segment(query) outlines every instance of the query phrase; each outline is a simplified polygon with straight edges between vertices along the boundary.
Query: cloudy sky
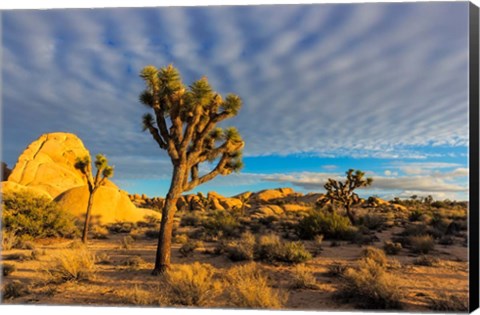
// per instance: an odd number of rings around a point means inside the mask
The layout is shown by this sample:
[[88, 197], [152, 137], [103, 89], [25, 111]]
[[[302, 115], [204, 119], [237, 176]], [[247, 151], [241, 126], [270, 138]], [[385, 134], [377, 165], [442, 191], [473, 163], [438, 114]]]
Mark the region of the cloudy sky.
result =
[[302, 192], [321, 192], [326, 179], [342, 176], [348, 168], [365, 170], [374, 180], [373, 186], [362, 194], [388, 198], [430, 194], [438, 199], [468, 199], [468, 2], [446, 3], [426, 3], [319, 4], [312, 5], [185, 7], [118, 9], [37, 10], [2, 11], [2, 159], [12, 167], [25, 147], [44, 133], [63, 131], [77, 134], [92, 154], [105, 153], [116, 169], [114, 182], [130, 193], [145, 193], [151, 196], [163, 196], [168, 189], [171, 167], [168, 157], [141, 128], [141, 117], [146, 109], [137, 101], [144, 84], [138, 75], [141, 68], [149, 64], [160, 66], [172, 64], [179, 69], [186, 85], [205, 75], [220, 94], [235, 93], [243, 99], [244, 105], [238, 116], [227, 121], [227, 125], [237, 126], [245, 141], [245, 166], [241, 173], [216, 179], [195, 191], [216, 190], [228, 196], [248, 190], [288, 186]]

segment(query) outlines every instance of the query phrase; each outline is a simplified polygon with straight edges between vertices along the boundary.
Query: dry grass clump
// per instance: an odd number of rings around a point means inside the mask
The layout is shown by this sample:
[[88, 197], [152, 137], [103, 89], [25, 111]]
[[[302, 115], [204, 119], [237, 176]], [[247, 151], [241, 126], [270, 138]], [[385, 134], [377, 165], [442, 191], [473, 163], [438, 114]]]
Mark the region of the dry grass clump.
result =
[[187, 243], [189, 239], [187, 234], [178, 234], [174, 236], [172, 242], [178, 244], [183, 244]]
[[212, 305], [221, 291], [221, 282], [214, 279], [215, 270], [211, 265], [195, 262], [194, 264], [184, 265], [175, 265], [170, 269], [162, 276], [162, 291], [169, 305], [202, 306]]
[[194, 251], [199, 248], [203, 246], [203, 242], [199, 241], [191, 240], [189, 240], [181, 246], [179, 250], [180, 255], [183, 257], [188, 257], [192, 255], [193, 255]]
[[402, 247], [401, 243], [397, 242], [387, 241], [384, 242], [383, 250], [384, 250], [386, 254], [391, 255], [396, 255], [401, 251]]
[[8, 299], [12, 299], [20, 297], [25, 295], [29, 293], [29, 289], [27, 285], [23, 283], [18, 280], [14, 280], [14, 281], [7, 283], [2, 287], [1, 294], [1, 300]]
[[290, 284], [290, 288], [295, 289], [317, 289], [319, 288], [315, 277], [311, 271], [309, 271], [303, 264], [301, 265], [297, 265], [294, 269], [292, 273], [292, 279]]
[[350, 268], [345, 271], [343, 275], [343, 284], [336, 296], [344, 300], [355, 302], [357, 307], [368, 309], [402, 309], [401, 300], [403, 295], [398, 283], [398, 279], [386, 272], [383, 266], [379, 264], [374, 260], [370, 258], [363, 258], [359, 263], [358, 268]]
[[109, 231], [106, 227], [98, 225], [93, 225], [90, 229], [89, 233], [90, 233], [92, 238], [95, 239], [108, 239]]
[[2, 229], [1, 234], [2, 242], [2, 249], [3, 251], [10, 250], [14, 247], [17, 242], [17, 237], [16, 237], [14, 232], [6, 231], [4, 230], [6, 229]]
[[411, 247], [412, 252], [416, 253], [427, 254], [434, 249], [435, 245], [433, 238], [429, 235], [426, 235], [422, 236], [413, 236], [409, 238], [409, 242]]
[[13, 264], [6, 263], [2, 263], [0, 266], [1, 267], [3, 276], [6, 277], [10, 275], [17, 270], [15, 265]]
[[250, 263], [246, 265], [234, 267], [228, 270], [226, 277], [226, 283], [225, 291], [229, 305], [226, 306], [233, 306], [243, 308], [263, 308], [278, 309], [282, 307], [283, 305], [282, 301], [286, 301], [287, 296], [285, 293], [275, 290], [268, 286], [267, 278], [259, 269], [255, 263]]
[[434, 266], [438, 266], [440, 265], [440, 261], [438, 258], [430, 256], [422, 255], [415, 259], [413, 262], [416, 265], [433, 267]]
[[441, 293], [437, 299], [431, 299], [429, 305], [430, 308], [435, 311], [459, 312], [468, 312], [468, 297], [464, 296], [460, 296], [451, 294]]
[[248, 232], [244, 232], [239, 240], [227, 243], [222, 250], [225, 251], [227, 257], [233, 261], [253, 260], [254, 256], [254, 250], [256, 242], [255, 237], [252, 233]]
[[148, 289], [141, 288], [136, 284], [131, 291], [131, 289], [118, 291], [118, 296], [122, 299], [122, 303], [126, 303], [134, 305], [139, 305], [146, 306], [144, 305], [157, 306], [169, 306], [164, 302], [165, 298], [159, 290], [158, 288], [146, 288]]
[[146, 262], [139, 256], [137, 255], [129, 257], [128, 257], [123, 261], [123, 265], [133, 268], [137, 268]]
[[53, 282], [79, 281], [92, 279], [96, 271], [95, 262], [95, 256], [85, 248], [80, 248], [76, 249], [64, 249], [58, 252], [54, 255], [50, 266], [45, 270]]
[[129, 250], [131, 249], [134, 242], [135, 242], [134, 238], [129, 235], [122, 238], [121, 243], [121, 248], [125, 250]]
[[386, 267], [388, 263], [388, 260], [383, 250], [373, 247], [370, 246], [365, 248], [362, 252], [362, 257], [367, 258], [372, 260], [377, 264], [382, 267]]
[[338, 262], [334, 262], [328, 266], [328, 272], [325, 274], [328, 276], [334, 277], [343, 276], [343, 275], [349, 267], [345, 264]]

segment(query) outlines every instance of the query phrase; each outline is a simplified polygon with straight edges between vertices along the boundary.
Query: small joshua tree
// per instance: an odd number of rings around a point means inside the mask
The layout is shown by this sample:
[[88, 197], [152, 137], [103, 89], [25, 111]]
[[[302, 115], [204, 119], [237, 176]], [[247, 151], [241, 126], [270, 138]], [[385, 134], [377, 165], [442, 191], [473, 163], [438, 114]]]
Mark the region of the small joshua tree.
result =
[[76, 169], [80, 170], [84, 177], [86, 178], [88, 187], [89, 195], [84, 226], [82, 234], [82, 242], [85, 243], [87, 242], [87, 237], [89, 224], [91, 216], [91, 210], [93, 205], [93, 201], [94, 195], [100, 186], [105, 185], [106, 179], [113, 176], [113, 167], [108, 165], [108, 161], [106, 157], [102, 154], [98, 154], [94, 163], [97, 170], [94, 178], [92, 173], [90, 157], [86, 156], [81, 158], [77, 158], [75, 165]]
[[[142, 69], [140, 76], [145, 82], [146, 88], [140, 96], [140, 100], [150, 111], [143, 116], [143, 131], [148, 131], [160, 149], [165, 150], [170, 158], [173, 168], [171, 185], [165, 199], [165, 204], [162, 210], [162, 216], [154, 269], [152, 274], [157, 275], [162, 273], [170, 266], [171, 244], [173, 221], [176, 210], [176, 202], [182, 193], [213, 179], [218, 175], [227, 175], [235, 171], [239, 171], [242, 166], [241, 156], [244, 143], [238, 131], [234, 127], [223, 129], [216, 127], [219, 123], [236, 115], [241, 107], [241, 99], [236, 95], [230, 94], [224, 99], [217, 93], [213, 91], [205, 77], [192, 83], [189, 87], [184, 86], [177, 70], [172, 65], [158, 69], [153, 66], [147, 66]], [[200, 164], [205, 162], [215, 163], [214, 167], [204, 175], [200, 173]]]
[[325, 201], [338, 202], [343, 205], [346, 211], [348, 217], [351, 223], [354, 224], [356, 223], [356, 219], [355, 214], [351, 206], [359, 202], [359, 196], [353, 191], [358, 188], [369, 186], [373, 182], [373, 178], [364, 178], [365, 173], [359, 170], [355, 171], [352, 169], [350, 169], [346, 172], [347, 178], [345, 182], [337, 181], [333, 179], [328, 179], [328, 180], [324, 187], [327, 191]]

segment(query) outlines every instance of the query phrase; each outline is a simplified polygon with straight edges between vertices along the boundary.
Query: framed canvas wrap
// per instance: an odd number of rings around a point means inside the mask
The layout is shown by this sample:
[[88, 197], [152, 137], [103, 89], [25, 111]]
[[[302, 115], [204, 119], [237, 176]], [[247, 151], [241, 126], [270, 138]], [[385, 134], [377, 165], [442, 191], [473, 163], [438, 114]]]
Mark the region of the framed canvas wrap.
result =
[[49, 312], [57, 306], [95, 306], [107, 311], [142, 306], [141, 312], [219, 312], [241, 310], [319, 311], [475, 312], [479, 303], [479, 11], [474, 2], [447, 2], [275, 4], [68, 9], [5, 9], [1, 11], [2, 181], [1, 307], [40, 305]]

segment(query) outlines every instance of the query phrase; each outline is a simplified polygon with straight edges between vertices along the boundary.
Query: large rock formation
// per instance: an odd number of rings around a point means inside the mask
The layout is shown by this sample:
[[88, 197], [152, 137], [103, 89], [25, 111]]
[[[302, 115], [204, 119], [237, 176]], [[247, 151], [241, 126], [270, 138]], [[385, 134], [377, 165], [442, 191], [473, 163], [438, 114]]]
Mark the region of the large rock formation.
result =
[[[80, 172], [74, 167], [77, 157], [91, 156], [83, 143], [76, 135], [68, 133], [51, 133], [42, 135], [39, 139], [31, 143], [20, 156], [16, 165], [7, 181], [2, 182], [2, 193], [25, 191], [38, 195], [46, 196], [54, 200], [67, 210], [79, 217], [83, 218], [86, 210], [89, 193], [86, 185], [86, 181]], [[105, 185], [96, 192], [92, 211], [94, 217], [97, 217], [100, 223], [110, 223], [118, 221], [125, 221], [134, 222], [143, 220], [146, 215], [160, 217], [159, 213], [149, 210], [136, 208], [130, 200], [127, 194], [119, 189], [113, 182], [107, 181]]]
[[[136, 208], [130, 200], [127, 193], [119, 189], [115, 185], [111, 184], [100, 187], [94, 196], [94, 203], [91, 211], [93, 220], [101, 224], [111, 223], [119, 221], [122, 222], [134, 222], [143, 221], [146, 216], [160, 217], [159, 213], [152, 210]], [[72, 213], [78, 217], [84, 217], [86, 210], [89, 196], [87, 186], [80, 186], [71, 189], [59, 195], [55, 200], [62, 208]]]
[[76, 170], [74, 166], [76, 158], [90, 155], [80, 139], [76, 135], [68, 133], [52, 133], [42, 135], [40, 138], [30, 144], [20, 156], [7, 181], [44, 191], [54, 198], [63, 192], [74, 187], [86, 185], [86, 183], [80, 171]]

